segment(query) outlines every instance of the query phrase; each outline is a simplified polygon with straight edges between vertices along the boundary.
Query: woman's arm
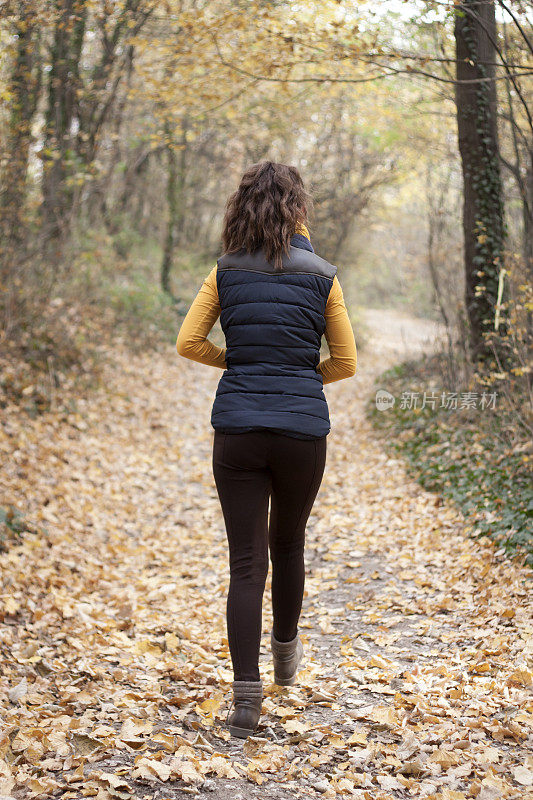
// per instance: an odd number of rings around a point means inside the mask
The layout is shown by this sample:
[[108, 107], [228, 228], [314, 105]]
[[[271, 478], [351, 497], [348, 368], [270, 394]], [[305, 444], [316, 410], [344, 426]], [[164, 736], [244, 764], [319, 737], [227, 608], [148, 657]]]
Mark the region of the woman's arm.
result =
[[225, 357], [226, 349], [217, 346], [206, 337], [214, 325], [220, 314], [220, 307], [216, 279], [217, 267], [216, 265], [205, 279], [182, 323], [176, 342], [177, 352], [182, 356], [207, 365], [226, 369]]
[[326, 326], [325, 335], [329, 348], [330, 356], [318, 364], [317, 369], [322, 375], [324, 384], [353, 376], [357, 367], [357, 353], [353, 330], [348, 315], [341, 286], [335, 275], [328, 299], [325, 311]]

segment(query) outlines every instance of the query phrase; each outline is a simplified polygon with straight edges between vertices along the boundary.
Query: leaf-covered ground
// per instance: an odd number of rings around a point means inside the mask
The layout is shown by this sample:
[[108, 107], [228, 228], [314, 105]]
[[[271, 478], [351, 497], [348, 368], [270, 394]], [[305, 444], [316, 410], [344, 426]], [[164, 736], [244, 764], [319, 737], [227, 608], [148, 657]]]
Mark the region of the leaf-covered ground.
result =
[[245, 742], [231, 738], [224, 725], [231, 697], [232, 674], [225, 629], [225, 601], [229, 576], [225, 533], [211, 470], [212, 431], [208, 418], [219, 372], [179, 358], [173, 350], [134, 357], [118, 350], [101, 389], [78, 402], [72, 413], [48, 413], [32, 419], [14, 407], [4, 410], [0, 427], [1, 507], [20, 509], [29, 526], [1, 557], [0, 654], [0, 796], [83, 798], [182, 798], [195, 794], [218, 798], [358, 797], [367, 800], [420, 797], [429, 800], [522, 798], [533, 797], [533, 605], [530, 570], [501, 556], [491, 542], [468, 539], [461, 513], [408, 478], [403, 461], [387, 456], [363, 412], [374, 377], [424, 333], [407, 325], [407, 342], [390, 349], [391, 335], [379, 337], [383, 314], [370, 319], [376, 332], [354, 378], [326, 387], [332, 422], [325, 475], [308, 527], [306, 597], [300, 626], [307, 656], [296, 687], [275, 688], [269, 659], [270, 575], [265, 594], [261, 664], [265, 695], [258, 734]]

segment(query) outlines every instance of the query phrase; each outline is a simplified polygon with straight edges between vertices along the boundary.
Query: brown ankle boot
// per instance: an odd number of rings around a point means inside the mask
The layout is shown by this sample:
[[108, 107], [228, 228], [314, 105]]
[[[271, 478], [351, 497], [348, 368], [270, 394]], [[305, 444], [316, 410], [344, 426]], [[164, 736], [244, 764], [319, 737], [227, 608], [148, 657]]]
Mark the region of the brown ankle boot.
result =
[[303, 656], [303, 646], [298, 632], [292, 641], [284, 642], [280, 642], [275, 639], [272, 629], [271, 634], [271, 645], [274, 668], [274, 684], [282, 686], [287, 686], [295, 684], [297, 670]]
[[[233, 699], [228, 712], [227, 721], [227, 725], [231, 735], [240, 738], [246, 738], [254, 732], [258, 724], [261, 712], [263, 692], [263, 687], [262, 680], [257, 681], [234, 681], [232, 685], [233, 687]], [[233, 713], [230, 714], [233, 706], [235, 706]]]

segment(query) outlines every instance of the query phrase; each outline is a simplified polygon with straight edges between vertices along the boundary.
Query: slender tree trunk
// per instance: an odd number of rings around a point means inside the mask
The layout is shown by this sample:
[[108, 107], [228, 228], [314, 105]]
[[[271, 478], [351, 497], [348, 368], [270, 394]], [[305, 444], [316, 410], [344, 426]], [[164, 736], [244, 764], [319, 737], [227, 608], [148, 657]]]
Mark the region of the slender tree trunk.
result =
[[186, 173], [186, 144], [187, 126], [184, 120], [182, 124], [182, 135], [180, 145], [180, 156], [178, 160], [176, 143], [174, 137], [171, 121], [167, 119], [165, 123], [165, 134], [168, 170], [167, 177], [167, 194], [168, 220], [161, 271], [161, 289], [175, 299], [170, 286], [170, 277], [173, 265], [175, 250], [182, 237], [185, 218], [184, 193]]
[[2, 221], [7, 223], [11, 229], [9, 233], [19, 239], [21, 234], [21, 216], [25, 201], [28, 160], [32, 137], [31, 128], [36, 108], [40, 79], [38, 44], [38, 33], [33, 10], [24, 3], [20, 3], [20, 16], [16, 23], [17, 37], [17, 50], [10, 82], [10, 116], [7, 134], [7, 142], [0, 194]]
[[51, 52], [51, 65], [48, 88], [48, 104], [46, 109], [43, 172], [43, 191], [42, 214], [46, 239], [56, 240], [68, 228], [68, 220], [74, 194], [74, 182], [72, 178], [76, 171], [77, 164], [73, 124], [77, 116], [77, 107], [79, 99], [79, 64], [84, 37], [87, 13], [87, 0], [56, 0], [57, 16]]
[[[459, 146], [462, 162], [464, 190], [463, 219], [464, 237], [466, 308], [470, 326], [470, 351], [474, 360], [486, 357], [491, 351], [485, 335], [493, 331], [500, 273], [503, 266], [503, 249], [505, 233], [497, 126], [497, 100], [494, 73], [496, 30], [494, 0], [465, 0], [455, 6], [456, 74], [456, 102]], [[504, 323], [500, 328], [500, 333], [506, 329]]]
[[[522, 199], [523, 225], [523, 249], [525, 269], [525, 274], [533, 286], [533, 146], [528, 153], [528, 162], [525, 180], [525, 190]], [[528, 308], [527, 317], [527, 329], [530, 345], [533, 338], [533, 310]], [[530, 389], [533, 385], [533, 375], [530, 371], [529, 376], [529, 383]]]
[[445, 326], [448, 350], [449, 383], [451, 387], [455, 387], [457, 376], [454, 353], [451, 323], [444, 298], [439, 273], [439, 266], [437, 262], [436, 253], [437, 246], [442, 243], [445, 216], [443, 212], [446, 193], [450, 178], [450, 174], [447, 175], [445, 184], [441, 186], [440, 195], [435, 199], [435, 194], [432, 183], [433, 166], [428, 163], [426, 171], [426, 192], [428, 211], [428, 227], [427, 248], [428, 266], [434, 290], [434, 294]]
[[32, 139], [32, 125], [36, 109], [40, 86], [39, 31], [32, 2], [20, 2], [18, 6], [18, 18], [15, 24], [17, 35], [17, 47], [9, 84], [11, 99], [5, 149], [3, 153], [3, 165], [0, 188], [0, 306], [2, 310], [2, 328], [5, 335], [16, 325], [21, 308], [23, 283], [20, 273], [20, 266], [23, 262], [27, 228], [25, 214], [27, 172], [29, 155]]
[[522, 204], [523, 212], [524, 259], [526, 268], [526, 272], [533, 284], [533, 146], [529, 152], [528, 157], [529, 157], [525, 183], [525, 197]]

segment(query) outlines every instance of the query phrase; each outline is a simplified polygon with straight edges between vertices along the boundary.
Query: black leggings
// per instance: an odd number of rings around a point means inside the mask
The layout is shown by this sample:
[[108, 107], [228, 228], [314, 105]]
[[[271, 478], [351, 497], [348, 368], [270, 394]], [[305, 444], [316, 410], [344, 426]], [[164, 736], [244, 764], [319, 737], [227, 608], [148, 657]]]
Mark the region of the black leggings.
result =
[[[326, 458], [326, 436], [312, 440], [305, 440], [266, 430], [227, 434], [215, 430], [213, 452], [213, 472], [226, 526], [229, 548], [230, 582], [226, 608], [228, 638], [235, 680], [256, 681], [260, 679], [258, 662], [262, 629], [262, 602], [269, 562], [269, 547], [272, 566], [273, 635], [280, 641], [288, 641], [296, 637], [303, 598], [305, 574], [304, 559], [305, 527], [324, 474]], [[270, 522], [267, 514], [271, 495]]]

